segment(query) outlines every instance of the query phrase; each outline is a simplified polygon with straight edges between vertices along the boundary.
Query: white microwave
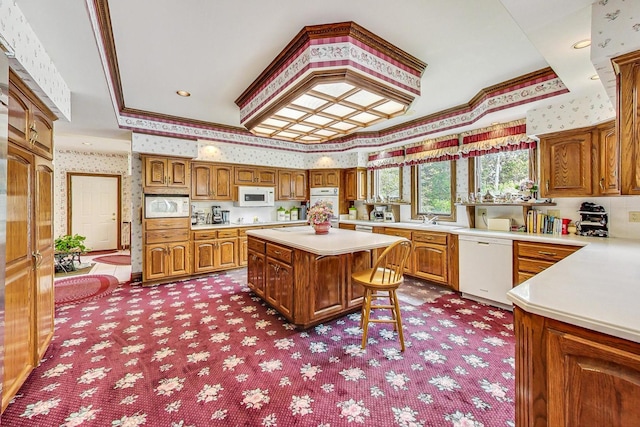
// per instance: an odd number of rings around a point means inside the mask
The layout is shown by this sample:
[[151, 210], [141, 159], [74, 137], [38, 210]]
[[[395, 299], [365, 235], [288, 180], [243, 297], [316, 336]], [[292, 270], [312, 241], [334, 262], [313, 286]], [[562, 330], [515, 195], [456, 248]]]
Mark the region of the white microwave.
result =
[[190, 209], [189, 196], [175, 196], [153, 195], [145, 195], [145, 218], [160, 218], [183, 217], [190, 217]]
[[233, 203], [235, 206], [244, 207], [267, 207], [274, 206], [275, 200], [275, 187], [260, 187], [238, 186], [238, 196], [237, 201]]

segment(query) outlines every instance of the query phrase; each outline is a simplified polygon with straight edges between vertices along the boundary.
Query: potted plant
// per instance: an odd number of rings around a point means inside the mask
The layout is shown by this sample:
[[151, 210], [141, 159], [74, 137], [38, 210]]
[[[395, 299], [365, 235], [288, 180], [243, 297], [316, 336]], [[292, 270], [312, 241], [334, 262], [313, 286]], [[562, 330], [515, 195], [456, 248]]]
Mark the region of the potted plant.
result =
[[309, 209], [308, 214], [308, 222], [314, 227], [316, 234], [328, 234], [330, 227], [330, 219], [334, 216], [331, 203], [321, 200], [316, 203]]
[[72, 271], [76, 269], [76, 263], [80, 265], [80, 255], [87, 252], [89, 249], [83, 244], [87, 237], [76, 234], [72, 235], [67, 235], [58, 237], [54, 241], [54, 249], [55, 267], [56, 271]]

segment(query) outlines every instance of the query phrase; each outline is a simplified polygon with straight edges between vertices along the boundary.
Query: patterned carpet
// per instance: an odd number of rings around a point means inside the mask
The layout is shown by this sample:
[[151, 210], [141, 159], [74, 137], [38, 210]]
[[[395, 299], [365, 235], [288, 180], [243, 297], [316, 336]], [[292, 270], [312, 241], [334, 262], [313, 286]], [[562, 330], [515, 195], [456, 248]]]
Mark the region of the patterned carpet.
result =
[[118, 286], [119, 282], [116, 277], [109, 275], [81, 275], [83, 276], [71, 277], [54, 281], [54, 297], [56, 306], [68, 304], [77, 304], [82, 303], [109, 295]]
[[402, 354], [391, 325], [371, 325], [367, 350], [360, 350], [359, 312], [302, 332], [296, 330], [246, 288], [246, 268], [204, 278], [147, 288], [126, 285], [118, 287], [111, 296], [86, 303], [57, 308], [57, 331], [41, 365], [36, 368], [2, 418], [1, 426], [127, 426], [321, 426], [514, 426], [514, 344], [511, 313], [460, 298], [455, 293], [412, 280], [403, 285], [401, 300], [408, 349]]

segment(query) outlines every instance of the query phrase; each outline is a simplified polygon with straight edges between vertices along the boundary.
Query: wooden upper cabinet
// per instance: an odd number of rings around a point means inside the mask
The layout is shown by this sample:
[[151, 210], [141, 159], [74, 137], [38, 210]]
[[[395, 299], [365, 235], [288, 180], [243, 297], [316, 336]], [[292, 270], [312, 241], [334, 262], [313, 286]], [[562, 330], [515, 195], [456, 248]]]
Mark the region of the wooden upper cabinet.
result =
[[307, 175], [306, 170], [296, 170], [280, 169], [278, 172], [278, 185], [277, 187], [278, 191], [277, 200], [306, 200], [307, 196]]
[[309, 175], [310, 187], [340, 187], [340, 169], [320, 169], [318, 170], [313, 170], [309, 171]]
[[554, 134], [541, 138], [540, 144], [541, 177], [540, 188], [542, 197], [558, 197], [587, 196], [593, 194], [592, 177], [592, 155], [593, 145], [592, 128], [588, 128]]
[[24, 147], [49, 160], [53, 160], [53, 122], [57, 118], [30, 90], [14, 73], [10, 71], [10, 80], [8, 97], [9, 107], [8, 137], [10, 141]]
[[229, 165], [217, 165], [209, 163], [192, 163], [191, 180], [191, 200], [232, 200], [232, 188], [231, 183], [233, 171], [233, 167]]
[[617, 73], [617, 120], [616, 127], [620, 148], [620, 182], [621, 194], [628, 195], [640, 195], [640, 93], [640, 50], [613, 59], [612, 61]]
[[185, 159], [178, 159], [162, 157], [148, 156], [143, 156], [144, 180], [144, 193], [188, 194], [191, 184], [190, 175], [190, 161]]
[[365, 200], [367, 195], [366, 196], [367, 171], [363, 168], [353, 168], [345, 171], [345, 200]]
[[619, 147], [615, 125], [615, 120], [602, 125], [598, 127], [599, 132], [598, 141], [599, 155], [600, 165], [599, 163], [598, 188], [598, 192], [603, 195], [616, 195], [620, 194], [619, 164], [620, 160], [619, 153]]
[[277, 172], [275, 168], [267, 168], [251, 166], [236, 166], [234, 176], [234, 185], [245, 185], [250, 186], [254, 185], [263, 186], [276, 186]]

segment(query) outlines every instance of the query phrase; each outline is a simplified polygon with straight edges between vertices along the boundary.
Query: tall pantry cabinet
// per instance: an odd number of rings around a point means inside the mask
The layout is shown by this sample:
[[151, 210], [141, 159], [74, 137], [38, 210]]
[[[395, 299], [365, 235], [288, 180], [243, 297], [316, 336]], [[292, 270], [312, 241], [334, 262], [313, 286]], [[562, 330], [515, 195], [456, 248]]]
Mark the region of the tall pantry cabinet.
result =
[[10, 72], [9, 97], [9, 140], [7, 160], [7, 199], [5, 305], [4, 370], [2, 400], [2, 412], [43, 356], [52, 338], [54, 326], [54, 306], [53, 283], [54, 272], [53, 203], [53, 122], [57, 117], [23, 84], [14, 72]]

